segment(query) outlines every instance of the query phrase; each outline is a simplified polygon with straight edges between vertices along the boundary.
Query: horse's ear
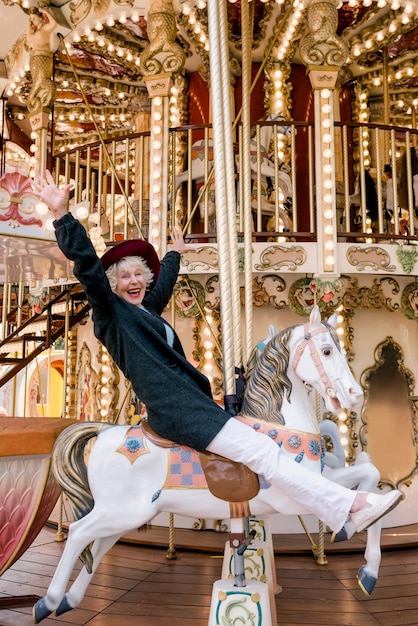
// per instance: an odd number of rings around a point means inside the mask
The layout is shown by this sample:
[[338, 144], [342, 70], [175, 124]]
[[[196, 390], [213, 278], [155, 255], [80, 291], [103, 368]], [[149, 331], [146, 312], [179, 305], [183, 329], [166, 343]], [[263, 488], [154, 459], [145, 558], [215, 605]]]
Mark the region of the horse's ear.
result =
[[337, 313], [333, 313], [329, 318], [327, 321], [329, 325], [330, 325], [334, 328], [336, 327], [337, 323], [338, 316]]
[[320, 312], [318, 305], [314, 305], [310, 314], [310, 324], [312, 327], [316, 327], [320, 326], [322, 322]]

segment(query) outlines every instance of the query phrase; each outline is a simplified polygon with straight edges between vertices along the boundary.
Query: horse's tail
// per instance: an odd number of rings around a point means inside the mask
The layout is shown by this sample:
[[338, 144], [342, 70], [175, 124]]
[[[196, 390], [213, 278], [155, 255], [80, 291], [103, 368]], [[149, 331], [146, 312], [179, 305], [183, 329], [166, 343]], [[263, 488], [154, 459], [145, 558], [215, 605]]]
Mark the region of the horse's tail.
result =
[[[79, 520], [91, 511], [94, 504], [94, 500], [88, 484], [87, 469], [85, 458], [85, 446], [88, 441], [99, 434], [103, 429], [109, 427], [108, 423], [88, 422], [81, 422], [72, 425], [62, 431], [55, 442], [52, 459], [52, 470], [56, 481], [62, 490], [69, 498], [73, 511], [75, 520]], [[92, 556], [89, 548], [86, 548], [80, 557], [86, 568], [90, 573], [92, 566]]]

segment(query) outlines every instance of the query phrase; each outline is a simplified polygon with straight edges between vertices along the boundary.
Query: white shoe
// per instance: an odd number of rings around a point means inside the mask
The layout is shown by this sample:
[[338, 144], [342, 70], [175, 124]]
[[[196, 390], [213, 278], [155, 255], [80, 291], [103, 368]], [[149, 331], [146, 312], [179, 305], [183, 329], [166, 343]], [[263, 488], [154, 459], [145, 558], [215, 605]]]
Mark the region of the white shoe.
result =
[[379, 494], [368, 493], [367, 501], [370, 506], [365, 507], [359, 511], [350, 514], [350, 518], [355, 528], [355, 532], [358, 533], [366, 529], [397, 506], [401, 500], [403, 496], [402, 492], [398, 490], [393, 490], [383, 495]]

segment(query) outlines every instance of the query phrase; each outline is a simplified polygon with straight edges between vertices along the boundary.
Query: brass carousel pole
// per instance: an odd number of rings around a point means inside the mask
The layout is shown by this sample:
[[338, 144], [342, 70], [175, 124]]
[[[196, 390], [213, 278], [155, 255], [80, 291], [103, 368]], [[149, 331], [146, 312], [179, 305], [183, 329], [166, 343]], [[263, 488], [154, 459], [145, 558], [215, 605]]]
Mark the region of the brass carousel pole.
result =
[[[390, 122], [390, 111], [389, 88], [388, 56], [388, 51], [387, 47], [383, 47], [383, 64], [382, 71], [383, 75], [382, 79], [383, 89], [383, 110], [384, 124], [389, 126]], [[385, 163], [391, 163], [390, 150], [390, 140], [387, 130], [384, 134], [384, 144], [383, 148], [384, 160]], [[395, 158], [395, 155], [392, 153], [392, 162]]]
[[241, 6], [242, 56], [242, 141], [243, 145], [242, 156], [242, 166], [241, 173], [242, 181], [240, 202], [242, 206], [244, 219], [244, 258], [245, 310], [246, 332], [245, 336], [247, 361], [252, 350], [253, 340], [252, 263], [252, 218], [251, 195], [251, 163], [250, 159], [251, 121], [251, 74], [252, 60], [251, 56], [252, 46], [252, 38], [254, 15], [254, 3], [243, 2]]

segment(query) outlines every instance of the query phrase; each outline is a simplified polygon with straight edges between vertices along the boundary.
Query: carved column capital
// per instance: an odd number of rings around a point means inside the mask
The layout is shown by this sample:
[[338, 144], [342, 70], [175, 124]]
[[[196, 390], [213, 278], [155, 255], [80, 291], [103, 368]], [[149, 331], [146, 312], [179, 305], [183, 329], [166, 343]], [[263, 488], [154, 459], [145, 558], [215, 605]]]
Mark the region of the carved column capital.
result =
[[348, 60], [349, 52], [348, 47], [344, 40], [336, 34], [338, 23], [338, 12], [335, 0], [311, 0], [308, 9], [308, 31], [301, 40], [300, 48], [300, 52], [302, 60], [308, 67], [312, 66], [335, 66], [339, 68], [343, 66]]
[[163, 73], [175, 73], [179, 72], [183, 69], [186, 57], [184, 52], [180, 45], [176, 42], [177, 30], [175, 15], [172, 2], [171, 0], [153, 0], [152, 4], [147, 16], [147, 28], [149, 39], [149, 43], [140, 56], [140, 70], [144, 76], [150, 76]]

